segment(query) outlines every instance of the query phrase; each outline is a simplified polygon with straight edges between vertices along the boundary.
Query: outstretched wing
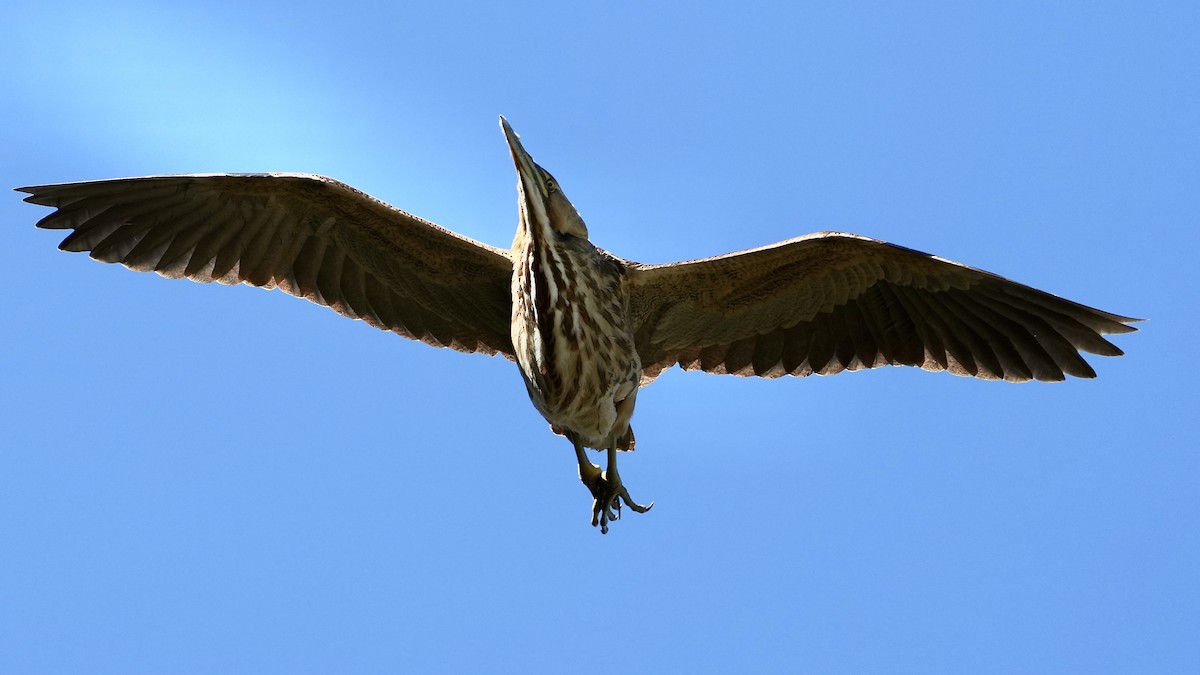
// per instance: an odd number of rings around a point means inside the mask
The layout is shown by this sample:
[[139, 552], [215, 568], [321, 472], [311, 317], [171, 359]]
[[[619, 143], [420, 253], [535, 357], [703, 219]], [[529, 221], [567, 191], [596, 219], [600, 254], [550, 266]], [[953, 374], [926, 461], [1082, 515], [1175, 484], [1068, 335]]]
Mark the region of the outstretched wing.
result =
[[506, 252], [466, 238], [399, 210], [335, 180], [307, 174], [221, 174], [146, 177], [17, 188], [30, 194], [25, 201], [58, 209], [37, 224], [41, 228], [74, 230], [59, 246], [66, 251], [88, 251], [95, 259], [174, 278], [274, 288], [325, 305], [346, 316], [436, 346], [513, 357], [509, 334], [511, 261]]
[[1065, 375], [1095, 378], [1095, 373], [1078, 351], [1115, 357], [1123, 352], [1100, 335], [1133, 331], [1133, 319], [1090, 308], [977, 269], [884, 242], [850, 234], [818, 233], [761, 248], [703, 260], [661, 265], [630, 266], [631, 310], [645, 381], [677, 363], [684, 368], [746, 376], [821, 375], [886, 365], [907, 365], [962, 375], [1013, 381], [1065, 379]]

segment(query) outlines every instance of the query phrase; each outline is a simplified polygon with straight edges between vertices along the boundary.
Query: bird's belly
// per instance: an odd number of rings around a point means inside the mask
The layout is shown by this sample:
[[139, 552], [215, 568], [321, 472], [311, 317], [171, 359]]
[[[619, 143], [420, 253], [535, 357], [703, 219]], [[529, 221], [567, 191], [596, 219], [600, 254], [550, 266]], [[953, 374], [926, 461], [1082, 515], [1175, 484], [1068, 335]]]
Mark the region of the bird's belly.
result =
[[553, 334], [548, 340], [538, 331], [536, 319], [532, 315], [515, 317], [512, 336], [520, 367], [532, 402], [558, 433], [573, 432], [589, 447], [605, 448], [627, 432], [641, 373], [640, 359], [633, 347], [633, 339], [624, 328], [575, 311], [569, 316], [555, 317]]

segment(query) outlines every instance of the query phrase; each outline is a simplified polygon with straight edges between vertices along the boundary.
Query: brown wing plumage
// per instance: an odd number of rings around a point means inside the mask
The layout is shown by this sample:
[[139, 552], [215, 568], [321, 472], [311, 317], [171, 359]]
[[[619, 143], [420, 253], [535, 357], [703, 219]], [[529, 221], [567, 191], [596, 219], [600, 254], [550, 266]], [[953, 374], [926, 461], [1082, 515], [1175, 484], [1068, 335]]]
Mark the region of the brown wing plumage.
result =
[[509, 334], [511, 262], [506, 252], [465, 238], [397, 209], [337, 181], [304, 173], [158, 176], [18, 188], [30, 194], [25, 201], [57, 209], [38, 223], [41, 228], [74, 230], [59, 246], [66, 251], [87, 251], [96, 259], [168, 277], [275, 288], [329, 307], [342, 314], [410, 338], [462, 351], [513, 356]]
[[632, 265], [630, 269], [631, 310], [646, 380], [677, 363], [684, 368], [747, 376], [830, 374], [885, 365], [907, 365], [987, 379], [1052, 381], [1096, 375], [1079, 351], [1115, 357], [1123, 352], [1100, 335], [1133, 331], [1133, 319], [1093, 309], [973, 268], [877, 240], [843, 233], [819, 233], [769, 246], [708, 259], [664, 265]]

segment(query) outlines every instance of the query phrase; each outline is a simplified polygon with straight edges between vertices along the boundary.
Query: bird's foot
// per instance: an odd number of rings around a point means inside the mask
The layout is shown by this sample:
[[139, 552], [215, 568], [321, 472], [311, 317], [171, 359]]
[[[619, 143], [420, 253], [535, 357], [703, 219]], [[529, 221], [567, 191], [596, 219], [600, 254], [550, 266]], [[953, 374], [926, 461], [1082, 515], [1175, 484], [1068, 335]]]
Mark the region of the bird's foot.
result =
[[602, 534], [607, 534], [609, 521], [619, 520], [623, 503], [636, 513], [648, 512], [653, 505], [653, 501], [644, 506], [633, 501], [614, 468], [603, 472], [599, 466], [587, 462], [580, 464], [580, 479], [593, 495], [592, 526], [600, 526]]

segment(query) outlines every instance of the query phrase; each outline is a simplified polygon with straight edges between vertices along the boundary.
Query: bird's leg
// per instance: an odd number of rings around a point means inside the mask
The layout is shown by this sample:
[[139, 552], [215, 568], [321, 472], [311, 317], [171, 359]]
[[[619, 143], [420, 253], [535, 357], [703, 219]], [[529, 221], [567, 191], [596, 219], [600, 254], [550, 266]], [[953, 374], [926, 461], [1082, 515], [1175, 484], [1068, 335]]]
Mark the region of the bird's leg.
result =
[[[616, 514], [613, 518], [611, 511], [601, 514], [601, 521], [602, 533], [606, 533], [606, 529], [603, 516], [608, 515], [610, 519], [615, 520], [620, 518], [621, 504], [622, 502], [636, 513], [645, 513], [653, 506], [653, 502], [643, 506], [633, 500], [620, 478], [617, 467], [617, 450], [614, 443], [607, 449], [608, 459], [608, 467], [604, 475], [607, 481], [609, 490], [613, 495], [609, 504], [616, 509]], [[593, 514], [593, 526], [597, 525]]]
[[593, 527], [599, 525], [602, 533], [607, 534], [609, 520], [619, 520], [622, 502], [637, 513], [644, 513], [652, 507], [653, 503], [643, 506], [633, 501], [620, 479], [617, 469], [617, 451], [614, 443], [608, 449], [608, 469], [604, 471], [597, 465], [591, 463], [586, 456], [584, 446], [576, 439], [572, 439], [579, 465], [580, 479], [593, 495], [592, 522]]

